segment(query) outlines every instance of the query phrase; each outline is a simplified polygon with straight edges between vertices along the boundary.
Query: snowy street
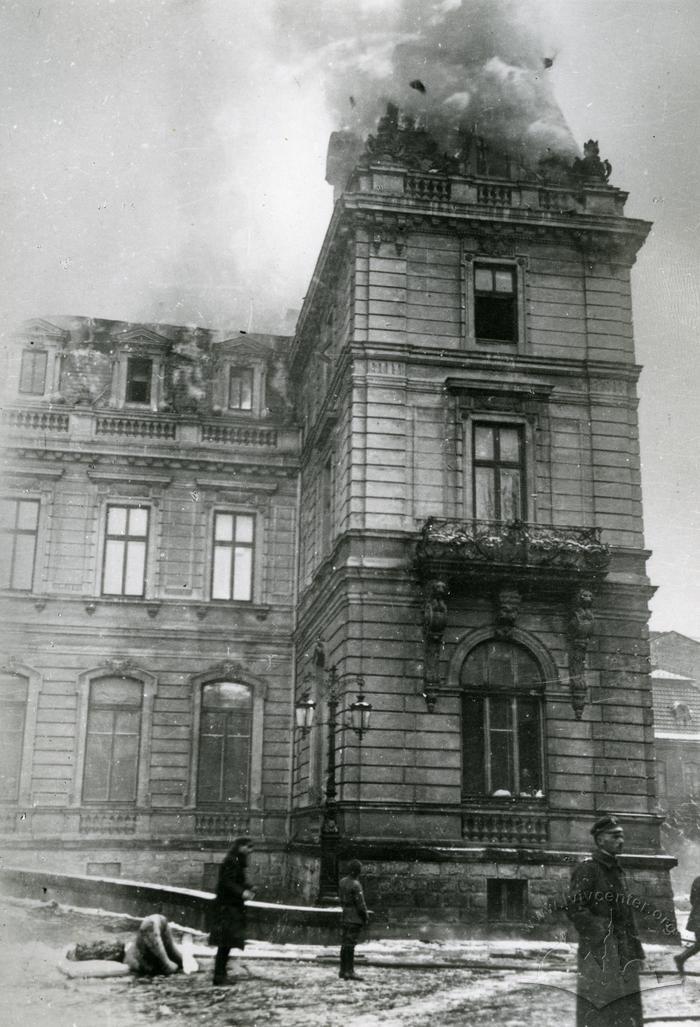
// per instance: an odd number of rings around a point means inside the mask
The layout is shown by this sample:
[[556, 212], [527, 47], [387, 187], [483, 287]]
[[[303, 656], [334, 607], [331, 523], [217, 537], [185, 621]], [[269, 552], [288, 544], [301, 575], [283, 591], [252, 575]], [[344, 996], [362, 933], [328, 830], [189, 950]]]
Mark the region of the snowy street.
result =
[[[137, 921], [120, 915], [86, 913], [16, 900], [3, 900], [0, 906], [3, 936], [8, 939], [3, 960], [0, 1020], [6, 1027], [142, 1027], [156, 1023], [229, 1027], [337, 1027], [441, 1027], [497, 1024], [501, 1027], [566, 1027], [574, 1022], [574, 946], [510, 941], [431, 943], [412, 941], [375, 941], [358, 947], [357, 969], [364, 980], [354, 983], [338, 980], [335, 950], [326, 947], [251, 943], [239, 965], [230, 964], [234, 987], [213, 989], [210, 978], [211, 962], [201, 936], [195, 938], [195, 953], [201, 972], [167, 978], [70, 979], [60, 970], [66, 948], [77, 940], [128, 939]], [[677, 1019], [685, 1013], [697, 1016], [700, 1009], [700, 978], [689, 974], [684, 983], [672, 971], [672, 948], [651, 947], [646, 968], [655, 972], [644, 977], [644, 1013], [649, 1023], [690, 1025], [698, 1021]]]

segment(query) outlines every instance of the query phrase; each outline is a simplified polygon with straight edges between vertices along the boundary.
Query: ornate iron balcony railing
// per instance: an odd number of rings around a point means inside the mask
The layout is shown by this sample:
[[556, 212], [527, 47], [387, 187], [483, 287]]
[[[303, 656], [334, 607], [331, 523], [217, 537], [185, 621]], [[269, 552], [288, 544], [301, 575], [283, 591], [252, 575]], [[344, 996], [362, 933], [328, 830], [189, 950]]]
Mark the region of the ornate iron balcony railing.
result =
[[457, 562], [464, 566], [505, 566], [515, 568], [600, 575], [606, 571], [610, 560], [610, 548], [601, 541], [600, 528], [594, 527], [540, 525], [520, 521], [506, 522], [473, 521], [463, 522], [430, 518], [423, 527], [417, 546], [416, 554], [419, 565], [438, 561]]

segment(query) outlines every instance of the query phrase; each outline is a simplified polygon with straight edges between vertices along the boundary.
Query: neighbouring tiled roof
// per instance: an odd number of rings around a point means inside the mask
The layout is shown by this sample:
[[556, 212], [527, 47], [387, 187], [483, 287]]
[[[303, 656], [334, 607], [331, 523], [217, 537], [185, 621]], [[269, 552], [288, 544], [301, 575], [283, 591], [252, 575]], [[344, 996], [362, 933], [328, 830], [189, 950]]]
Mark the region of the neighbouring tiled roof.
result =
[[[696, 732], [700, 735], [700, 689], [689, 677], [662, 670], [654, 670], [652, 674], [654, 721], [656, 730], [670, 731]], [[674, 715], [674, 704], [685, 704], [691, 715], [690, 723], [686, 723], [682, 717]]]

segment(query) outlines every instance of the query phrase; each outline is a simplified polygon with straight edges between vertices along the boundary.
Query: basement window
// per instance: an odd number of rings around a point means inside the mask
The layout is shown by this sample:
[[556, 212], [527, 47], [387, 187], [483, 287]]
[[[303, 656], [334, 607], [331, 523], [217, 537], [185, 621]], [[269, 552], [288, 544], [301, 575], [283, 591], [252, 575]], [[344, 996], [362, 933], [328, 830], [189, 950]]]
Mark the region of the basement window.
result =
[[527, 903], [527, 881], [508, 879], [487, 879], [487, 918], [489, 922], [522, 922], [525, 918]]
[[476, 341], [517, 344], [518, 338], [517, 291], [516, 271], [515, 267], [492, 265], [478, 265], [474, 266], [474, 328]]

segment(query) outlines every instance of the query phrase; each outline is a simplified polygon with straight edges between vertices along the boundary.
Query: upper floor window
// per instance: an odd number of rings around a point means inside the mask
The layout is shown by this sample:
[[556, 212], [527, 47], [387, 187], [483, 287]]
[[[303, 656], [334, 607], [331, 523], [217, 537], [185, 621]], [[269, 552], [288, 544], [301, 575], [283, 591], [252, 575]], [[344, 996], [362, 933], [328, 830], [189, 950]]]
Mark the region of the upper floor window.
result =
[[48, 352], [43, 350], [26, 349], [22, 351], [19, 384], [19, 392], [23, 394], [38, 395], [44, 395], [46, 383]]
[[331, 546], [333, 531], [333, 491], [334, 487], [332, 458], [329, 456], [322, 467], [320, 486], [321, 543], [321, 554], [324, 556], [328, 554]]
[[150, 404], [151, 400], [153, 369], [153, 363], [152, 359], [144, 357], [130, 356], [127, 361], [126, 378], [125, 403]]
[[518, 339], [517, 279], [515, 267], [476, 264], [474, 268], [474, 332], [477, 340], [487, 342], [516, 343]]
[[4, 537], [2, 568], [2, 587], [26, 591], [32, 591], [37, 542], [39, 515], [39, 500], [32, 500], [5, 498], [0, 501], [1, 530]]
[[252, 691], [248, 686], [235, 682], [220, 682], [203, 685], [200, 725], [199, 756], [197, 784], [197, 798], [199, 803], [238, 802], [247, 802], [249, 793], [252, 711]]
[[88, 801], [136, 802], [143, 689], [141, 681], [116, 677], [108, 677], [91, 682], [88, 703], [87, 730], [83, 782], [83, 801]]
[[659, 798], [665, 798], [667, 794], [667, 773], [666, 762], [657, 758], [656, 763], [657, 794]]
[[217, 511], [214, 515], [213, 541], [212, 580], [211, 594], [213, 599], [250, 601], [252, 597], [253, 581], [254, 519], [253, 515]]
[[234, 367], [229, 368], [228, 408], [234, 410], [248, 412], [253, 410], [254, 370], [249, 367]]
[[687, 727], [691, 726], [692, 720], [692, 714], [688, 703], [680, 701], [675, 701], [672, 706], [672, 713], [677, 726], [682, 727]]
[[683, 777], [686, 793], [694, 798], [700, 796], [700, 764], [692, 762], [683, 762]]
[[147, 545], [149, 517], [149, 510], [145, 507], [108, 505], [107, 514], [102, 583], [102, 595], [143, 596], [145, 592]]
[[474, 517], [478, 519], [502, 521], [525, 519], [525, 480], [523, 430], [520, 426], [474, 422], [473, 427], [473, 451], [472, 455], [473, 475]]
[[0, 677], [0, 797], [7, 801], [16, 801], [19, 796], [20, 779], [28, 693], [28, 682], [26, 678], [17, 676]]
[[498, 797], [542, 798], [544, 793], [544, 774], [542, 748], [541, 703], [542, 675], [536, 661], [524, 647], [503, 641], [489, 641], [476, 646], [467, 657], [462, 667], [460, 681], [462, 689], [463, 792], [467, 795]]

